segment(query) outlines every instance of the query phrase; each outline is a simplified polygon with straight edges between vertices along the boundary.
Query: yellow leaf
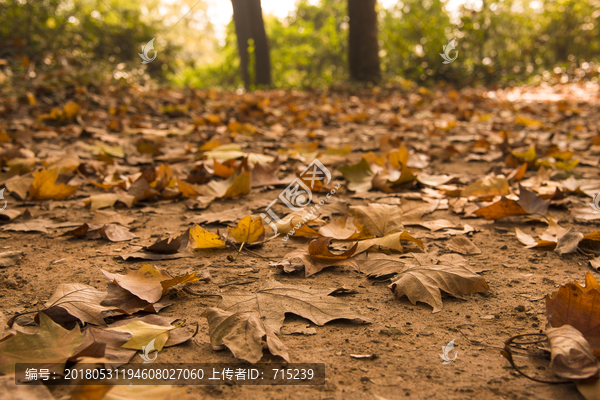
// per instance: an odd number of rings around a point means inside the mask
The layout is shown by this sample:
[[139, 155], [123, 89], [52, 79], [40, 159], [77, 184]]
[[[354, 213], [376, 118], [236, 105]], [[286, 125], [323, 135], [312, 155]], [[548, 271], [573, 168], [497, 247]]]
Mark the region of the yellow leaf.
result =
[[76, 103], [72, 101], [68, 101], [70, 102], [67, 102], [63, 109], [63, 117], [66, 119], [70, 120], [74, 119], [79, 112], [81, 107]]
[[64, 184], [55, 184], [59, 174], [57, 169], [52, 169], [50, 170], [42, 170], [33, 173], [34, 180], [29, 190], [30, 197], [37, 200], [43, 200], [47, 199], [60, 200], [74, 194], [77, 189], [77, 186], [72, 186]]
[[224, 247], [225, 243], [220, 239], [219, 235], [207, 231], [198, 225], [194, 225], [190, 230], [190, 238], [193, 239], [192, 247], [195, 249], [202, 249]]
[[169, 331], [177, 328], [173, 326], [164, 326], [148, 324], [142, 321], [135, 321], [123, 326], [104, 329], [110, 331], [123, 332], [131, 334], [132, 336], [130, 340], [120, 347], [126, 348], [140, 350], [150, 342], [154, 340], [154, 348], [160, 352], [169, 338]]
[[191, 198], [195, 198], [199, 196], [199, 195], [194, 188], [193, 185], [190, 184], [177, 178], [177, 183], [179, 190], [182, 194], [184, 197]]
[[409, 156], [407, 148], [402, 144], [400, 148], [389, 153], [388, 158], [392, 167], [396, 169], [403, 168], [407, 163]]
[[264, 239], [264, 228], [261, 219], [257, 217], [253, 222], [249, 214], [240, 221], [235, 229], [228, 228], [229, 235], [233, 237], [236, 241], [240, 243], [244, 242], [246, 243], [250, 243]]

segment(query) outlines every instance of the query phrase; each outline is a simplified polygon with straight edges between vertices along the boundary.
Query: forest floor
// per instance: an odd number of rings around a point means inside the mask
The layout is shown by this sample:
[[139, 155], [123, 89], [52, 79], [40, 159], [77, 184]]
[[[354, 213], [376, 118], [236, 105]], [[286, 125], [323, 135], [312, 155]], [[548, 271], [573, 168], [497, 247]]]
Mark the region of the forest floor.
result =
[[[371, 90], [351, 95], [271, 91], [243, 94], [166, 90], [154, 92], [135, 87], [119, 87], [101, 92], [73, 86], [58, 93], [34, 85], [26, 97], [4, 97], [0, 130], [5, 138], [1, 157], [10, 167], [1, 172], [7, 204], [1, 229], [2, 251], [21, 251], [20, 261], [0, 269], [0, 317], [8, 320], [22, 313], [44, 310], [59, 284], [81, 283], [106, 292], [109, 281], [101, 270], [122, 274], [147, 262], [175, 277], [191, 272], [211, 279], [165, 289], [171, 305], [158, 311], [160, 316], [186, 319], [184, 328], [195, 337], [159, 351], [157, 363], [241, 363], [228, 349], [213, 351], [205, 310], [219, 306], [221, 294], [233, 289], [254, 292], [270, 284], [327, 291], [344, 288], [346, 293], [334, 296], [369, 324], [337, 319], [322, 325], [288, 312], [278, 337], [288, 350], [291, 363], [325, 363], [325, 385], [242, 386], [237, 384], [184, 387], [191, 398], [304, 399], [583, 399], [574, 384], [553, 385], [535, 382], [518, 374], [500, 354], [506, 340], [518, 334], [543, 333], [547, 325], [546, 296], [575, 279], [583, 284], [586, 272], [599, 275], [589, 262], [598, 247], [593, 244], [561, 254], [549, 246], [528, 249], [518, 238], [515, 228], [537, 239], [555, 224], [587, 236], [598, 228], [600, 218], [588, 203], [600, 187], [600, 90], [596, 84], [517, 88], [508, 91], [419, 89]], [[123, 260], [122, 256], [153, 244], [159, 238], [180, 236], [196, 222], [209, 232], [223, 232], [247, 215], [258, 216], [287, 186], [257, 181], [248, 195], [208, 199], [202, 186], [210, 181], [223, 182], [208, 154], [216, 148], [230, 154], [227, 144], [237, 144], [253, 164], [263, 156], [280, 157], [275, 176], [285, 178], [318, 158], [332, 173], [332, 183], [343, 185], [319, 210], [320, 217], [307, 224], [316, 230], [348, 214], [348, 207], [382, 204], [402, 208], [404, 228], [424, 246], [412, 243], [403, 250], [433, 257], [461, 253], [468, 267], [487, 282], [488, 291], [457, 296], [444, 295], [442, 311], [432, 312], [432, 304], [394, 297], [389, 279], [373, 279], [358, 266], [337, 264], [310, 275], [302, 270], [289, 273], [274, 265], [295, 249], [307, 249], [313, 237], [293, 237], [283, 242], [283, 234], [241, 252], [235, 261], [234, 246], [181, 252], [182, 258], [159, 260]], [[537, 195], [535, 203], [550, 200], [547, 211], [486, 218], [474, 213], [497, 202], [522, 199], [519, 183]], [[58, 181], [78, 188], [66, 197], [36, 199], [32, 171], [52, 168], [61, 168]], [[130, 189], [143, 170], [169, 164], [168, 182], [158, 194], [146, 196]], [[76, 237], [67, 233], [82, 224], [117, 222], [118, 227], [135, 234], [136, 238]], [[121, 203], [92, 212], [85, 200], [96, 194], [128, 192], [137, 199], [130, 208]], [[515, 360], [529, 374], [553, 380], [548, 358], [516, 353]], [[409, 168], [415, 177], [394, 186], [392, 153], [402, 158], [405, 150], [410, 157], [395, 169]], [[49, 386], [49, 393], [22, 394], [23, 398], [70, 398], [72, 386]], [[37, 333], [32, 313], [24, 315], [6, 333]], [[360, 166], [345, 179], [338, 167], [357, 164], [365, 156], [373, 175]], [[224, 155], [221, 167], [237, 170], [243, 155]], [[455, 361], [445, 364], [439, 354], [454, 339]], [[187, 181], [199, 193], [197, 201], [185, 191], [176, 178]], [[334, 241], [333, 250], [350, 249], [352, 241]], [[108, 325], [128, 316], [103, 314]], [[281, 358], [265, 352], [261, 362], [281, 362]], [[280, 201], [274, 208], [280, 217], [290, 212]], [[371, 176], [388, 176], [387, 184], [374, 183]], [[313, 193], [313, 203], [325, 198], [326, 190]], [[137, 398], [135, 394], [116, 393], [114, 398]], [[400, 260], [398, 251], [387, 249], [386, 255]], [[347, 188], [354, 178], [359, 188], [355, 192]], [[86, 329], [64, 322], [66, 329]], [[454, 239], [465, 236], [473, 245]], [[130, 362], [143, 362], [138, 354]], [[157, 176], [148, 186], [156, 188]], [[489, 177], [478, 187], [471, 186]]]

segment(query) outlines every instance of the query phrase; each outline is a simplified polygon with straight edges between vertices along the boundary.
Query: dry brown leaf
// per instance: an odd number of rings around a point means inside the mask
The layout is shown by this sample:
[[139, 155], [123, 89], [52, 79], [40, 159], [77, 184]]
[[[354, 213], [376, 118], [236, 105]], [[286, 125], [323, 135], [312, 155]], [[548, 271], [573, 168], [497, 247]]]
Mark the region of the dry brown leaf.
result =
[[263, 355], [263, 345], [273, 354], [281, 357], [288, 362], [290, 361], [288, 351], [286, 347], [277, 336], [274, 330], [267, 325], [261, 320], [260, 316], [251, 312], [238, 312], [234, 313], [211, 307], [207, 309], [205, 313], [209, 326], [209, 336], [213, 350], [222, 350], [225, 346], [232, 352], [235, 357], [252, 363], [259, 362]]
[[98, 233], [103, 237], [113, 242], [127, 241], [133, 239], [138, 237], [129, 231], [130, 230], [119, 225], [113, 224], [107, 224], [100, 228]]
[[154, 303], [160, 300], [163, 294], [168, 288], [177, 284], [197, 281], [200, 279], [195, 277], [195, 273], [185, 275], [173, 278], [165, 271], [148, 264], [143, 264], [139, 270], [135, 270], [127, 268], [125, 270], [125, 275], [111, 273], [101, 269], [103, 274], [115, 284], [128, 291], [140, 298], [150, 303]]
[[349, 206], [350, 212], [355, 218], [354, 223], [362, 234], [372, 237], [381, 237], [404, 230], [402, 223], [402, 212], [400, 207], [395, 205], [375, 204], [370, 204], [367, 206]]
[[480, 249], [472, 242], [464, 236], [456, 236], [448, 242], [448, 250], [464, 255], [476, 255], [482, 253]]
[[33, 335], [29, 335], [19, 332], [0, 343], [0, 372], [4, 374], [14, 373], [16, 363], [34, 363], [57, 364], [54, 366], [62, 371], [64, 368], [64, 364], [70, 357], [74, 355], [77, 348], [83, 342], [84, 336], [80, 331], [79, 327], [75, 327], [72, 331], [68, 331], [53, 321], [47, 316], [42, 311], [39, 315], [40, 324], [39, 331]]
[[550, 204], [551, 200], [544, 200], [533, 192], [527, 189], [520, 184], [519, 185], [519, 200], [518, 202], [522, 207], [528, 214], [533, 214], [546, 215], [548, 208]]
[[104, 210], [99, 210], [94, 213], [94, 216], [91, 222], [93, 224], [113, 224], [111, 223], [119, 224], [125, 226], [129, 225], [131, 222], [135, 221], [135, 218], [129, 217], [118, 213], [114, 211]]
[[23, 256], [23, 251], [6, 251], [8, 252], [4, 252], [0, 253], [0, 268], [4, 268], [16, 265], [21, 259]]
[[124, 193], [105, 193], [107, 194], [93, 195], [84, 201], [85, 205], [90, 205], [90, 211], [93, 212], [99, 209], [108, 207], [112, 207], [118, 201], [124, 204], [129, 208], [131, 208], [136, 199], [134, 196]]
[[[343, 265], [352, 267], [358, 270], [358, 263], [352, 258], [337, 260], [320, 260], [312, 258], [307, 250], [303, 249], [297, 249], [287, 254], [280, 262], [269, 264], [272, 266], [280, 268], [287, 273], [298, 271], [304, 269], [305, 271], [305, 277], [311, 276], [324, 269], [324, 268]], [[295, 260], [300, 260], [300, 263], [292, 262]]]
[[501, 196], [510, 194], [510, 188], [507, 179], [501, 176], [489, 176], [472, 184], [463, 189], [461, 195], [463, 197], [485, 197], [502, 195]]
[[402, 246], [401, 242], [404, 241], [412, 242], [416, 244], [422, 249], [424, 248], [422, 241], [410, 235], [408, 231], [398, 232], [387, 235], [381, 238], [376, 238], [358, 241], [357, 244], [356, 255], [368, 249], [373, 246], [378, 246], [396, 250], [403, 252], [404, 250]]
[[314, 259], [320, 261], [329, 261], [344, 260], [349, 258], [355, 253], [357, 248], [357, 244], [356, 244], [346, 251], [340, 254], [335, 254], [331, 252], [328, 248], [331, 238], [318, 238], [310, 242], [308, 248], [309, 255]]
[[283, 286], [275, 282], [270, 282], [268, 286], [253, 292], [238, 290], [230, 290], [221, 294], [223, 301], [218, 305], [220, 309], [234, 313], [251, 312], [261, 317], [264, 324], [278, 334], [283, 323], [286, 313], [291, 313], [307, 319], [320, 326], [330, 321], [340, 319], [350, 320], [356, 323], [369, 322], [353, 311], [347, 302], [330, 296], [331, 291], [311, 289], [301, 286]]
[[139, 311], [142, 311], [156, 313], [162, 309], [172, 304], [165, 295], [157, 303], [150, 303], [141, 299], [130, 292], [110, 282], [108, 285], [106, 298], [100, 304], [126, 314], [131, 315]]
[[592, 348], [597, 356], [600, 354], [600, 313], [598, 313], [597, 306], [600, 302], [600, 285], [590, 272], [585, 274], [586, 286], [582, 286], [576, 281], [563, 285], [555, 292], [546, 296], [546, 312], [548, 320], [552, 327], [560, 327], [564, 325], [569, 325], [581, 332]]
[[398, 299], [405, 295], [412, 303], [423, 302], [433, 306], [433, 313], [441, 311], [443, 307], [441, 291], [458, 298], [476, 292], [485, 292], [489, 287], [483, 278], [467, 268], [465, 259], [455, 254], [447, 254], [439, 257], [434, 254], [421, 254], [413, 253], [408, 257], [400, 259], [381, 256], [360, 263], [361, 272], [374, 276], [385, 276], [393, 274], [397, 274], [389, 287]]
[[74, 194], [77, 190], [77, 186], [72, 186], [64, 184], [57, 184], [55, 183], [59, 176], [59, 169], [51, 169], [49, 170], [41, 170], [33, 173], [34, 181], [33, 181], [29, 190], [29, 194], [32, 199], [39, 200], [46, 200], [50, 199], [55, 200], [60, 200]]
[[593, 351], [589, 344], [582, 334], [576, 329], [569, 325], [564, 325], [557, 328], [550, 328], [546, 330], [546, 334], [550, 342], [551, 352], [551, 360], [550, 367], [555, 374], [563, 378], [570, 379], [586, 379], [597, 375], [600, 370], [600, 363], [593, 353]]
[[354, 217], [348, 214], [337, 219], [326, 225], [321, 227], [317, 232], [324, 237], [328, 237], [341, 240], [349, 240], [361, 238], [363, 236], [358, 230], [354, 223]]
[[154, 253], [163, 254], [172, 254], [180, 252], [184, 252], [187, 248], [189, 244], [190, 230], [188, 229], [180, 235], [176, 237], [171, 237], [163, 239], [159, 236], [154, 244], [150, 246], [142, 248], [143, 250]]
[[84, 284], [76, 283], [69, 284], [59, 284], [50, 298], [45, 305], [46, 309], [57, 307], [64, 309], [71, 315], [77, 318], [84, 323], [89, 323], [102, 326], [107, 326], [101, 313], [113, 309], [99, 304], [107, 297], [107, 292], [99, 291], [92, 287]]

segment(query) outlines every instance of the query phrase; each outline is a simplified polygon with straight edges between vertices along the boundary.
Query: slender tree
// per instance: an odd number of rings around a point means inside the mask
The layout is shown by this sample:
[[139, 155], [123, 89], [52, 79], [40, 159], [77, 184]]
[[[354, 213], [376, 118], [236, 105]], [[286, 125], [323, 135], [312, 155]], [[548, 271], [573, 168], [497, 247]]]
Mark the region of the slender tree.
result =
[[353, 80], [361, 81], [378, 82], [381, 76], [377, 35], [378, 31], [377, 23], [376, 0], [348, 0], [349, 30], [349, 65], [350, 75]]
[[[250, 89], [252, 85], [260, 85], [269, 86], [271, 83], [271, 69], [268, 43], [263, 20], [261, 4], [260, 0], [232, 0], [234, 21], [240, 58], [241, 71], [246, 89]], [[253, 60], [250, 60], [249, 46], [253, 42]], [[250, 68], [250, 61], [253, 61], [253, 69]], [[250, 69], [254, 72], [252, 75]]]

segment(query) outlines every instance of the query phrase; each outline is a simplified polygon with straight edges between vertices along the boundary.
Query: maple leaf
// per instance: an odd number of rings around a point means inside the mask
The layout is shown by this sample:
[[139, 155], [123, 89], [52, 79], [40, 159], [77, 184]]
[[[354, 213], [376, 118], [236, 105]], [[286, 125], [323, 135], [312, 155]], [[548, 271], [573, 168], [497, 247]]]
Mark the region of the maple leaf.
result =
[[51, 320], [48, 316], [42, 312], [39, 314], [40, 326], [39, 331], [33, 335], [29, 335], [19, 332], [0, 343], [0, 372], [7, 374], [14, 373], [15, 363], [33, 363], [56, 364], [56, 368], [62, 372], [65, 362], [72, 356], [77, 353], [74, 352], [84, 340], [84, 336], [77, 327], [70, 331]]
[[59, 169], [51, 169], [49, 170], [42, 170], [33, 173], [34, 181], [33, 181], [29, 190], [29, 194], [32, 199], [39, 200], [44, 200], [48, 199], [59, 200], [73, 195], [77, 191], [77, 186], [72, 186], [64, 184], [57, 184], [55, 183], [59, 176]]
[[97, 325], [105, 326], [106, 324], [102, 315], [103, 310], [104, 312], [113, 309], [99, 304], [107, 297], [107, 292], [99, 291], [90, 286], [78, 283], [71, 283], [69, 284], [60, 284], [45, 305], [46, 309], [57, 307], [64, 309], [69, 313], [85, 323], [91, 323]]
[[263, 240], [265, 232], [263, 224], [261, 218], [259, 217], [252, 220], [250, 214], [238, 222], [236, 229], [228, 228], [228, 234], [239, 243], [251, 243]]
[[157, 302], [168, 288], [180, 283], [194, 282], [199, 280], [194, 273], [173, 278], [165, 271], [148, 264], [142, 264], [141, 268], [137, 270], [125, 268], [126, 275], [122, 275], [101, 270], [103, 274], [115, 284], [127, 290], [141, 299], [151, 303]]
[[552, 327], [560, 327], [564, 325], [569, 325], [580, 331], [592, 347], [596, 355], [600, 354], [600, 314], [597, 310], [597, 304], [600, 304], [600, 285], [591, 273], [585, 273], [586, 286], [582, 286], [576, 281], [563, 285], [555, 292], [546, 296], [546, 313], [549, 322]]
[[194, 225], [189, 231], [190, 238], [192, 242], [192, 249], [205, 249], [212, 248], [225, 247], [226, 245], [221, 239], [219, 235], [205, 230], [198, 225]]
[[[269, 264], [272, 266], [282, 269], [284, 272], [289, 273], [304, 269], [306, 278], [328, 267], [346, 265], [358, 270], [358, 264], [353, 258], [341, 259], [316, 259], [312, 257], [306, 249], [297, 249], [284, 256], [284, 257], [280, 262]], [[300, 260], [302, 263], [294, 263], [293, 260]]]
[[265, 324], [258, 315], [251, 312], [238, 312], [234, 313], [211, 307], [207, 309], [205, 313], [209, 326], [209, 336], [213, 350], [217, 351], [227, 347], [233, 354], [237, 358], [253, 363], [259, 362], [263, 355], [263, 344], [267, 345], [266, 346], [273, 355], [277, 355], [289, 362], [290, 360], [287, 348], [276, 335], [274, 330]]
[[361, 262], [360, 267], [362, 272], [372, 276], [384, 276], [392, 274], [396, 274], [389, 287], [396, 296], [400, 298], [405, 295], [412, 303], [423, 302], [433, 306], [433, 313], [441, 311], [443, 307], [441, 291], [458, 298], [476, 292], [484, 292], [489, 288], [484, 279], [466, 267], [466, 262], [462, 257], [452, 254], [447, 254], [439, 257], [434, 254], [417, 254], [413, 253], [408, 257], [397, 259], [383, 256]]
[[402, 211], [400, 207], [394, 205], [376, 204], [371, 203], [367, 206], [349, 206], [350, 212], [355, 218], [354, 223], [360, 231], [364, 234], [371, 236], [381, 237], [404, 230], [402, 224]]
[[254, 292], [238, 290], [232, 290], [221, 293], [223, 301], [217, 305], [220, 309], [234, 313], [243, 312], [253, 312], [261, 318], [265, 325], [278, 334], [283, 323], [286, 313], [292, 313], [307, 319], [320, 326], [332, 320], [345, 319], [358, 323], [369, 322], [351, 309], [347, 302], [330, 296], [331, 291], [311, 289], [301, 286], [286, 287], [272, 282], [267, 286]]

